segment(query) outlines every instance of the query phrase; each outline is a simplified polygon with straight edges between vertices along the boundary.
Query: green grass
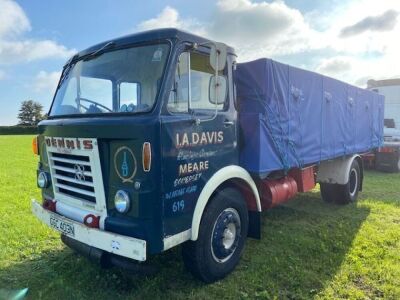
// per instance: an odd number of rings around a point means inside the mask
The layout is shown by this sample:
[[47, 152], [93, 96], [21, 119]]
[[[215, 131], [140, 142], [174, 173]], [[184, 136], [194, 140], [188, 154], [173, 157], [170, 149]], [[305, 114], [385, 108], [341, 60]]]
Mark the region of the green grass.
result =
[[144, 277], [127, 273], [117, 269], [103, 270], [63, 246], [58, 235], [37, 221], [30, 212], [30, 198], [40, 198], [35, 182], [37, 160], [31, 152], [31, 136], [0, 136], [0, 289], [16, 289], [28, 287], [30, 299], [108, 299], [112, 298], [145, 299], [168, 299], [172, 298], [209, 299], [223, 298], [260, 299], [369, 299], [400, 299], [400, 174], [386, 174], [370, 171], [366, 172], [364, 187], [359, 203], [346, 206], [339, 206], [322, 203], [318, 190], [297, 197], [294, 201], [265, 213], [263, 219], [263, 239], [259, 241], [248, 239], [240, 265], [230, 276], [219, 282], [209, 285], [202, 284], [185, 271], [181, 260], [179, 247], [152, 258], [148, 262], [160, 268], [156, 276]]

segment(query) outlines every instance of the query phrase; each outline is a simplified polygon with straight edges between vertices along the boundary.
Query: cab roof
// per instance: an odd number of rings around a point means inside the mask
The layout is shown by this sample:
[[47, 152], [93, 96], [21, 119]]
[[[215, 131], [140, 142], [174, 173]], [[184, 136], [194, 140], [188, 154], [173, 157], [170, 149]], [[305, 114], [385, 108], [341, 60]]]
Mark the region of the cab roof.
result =
[[[203, 43], [211, 41], [211, 40], [202, 37], [191, 33], [174, 28], [164, 28], [160, 29], [156, 29], [132, 34], [109, 40], [98, 44], [81, 51], [75, 55], [72, 59], [77, 59], [88, 54], [100, 49], [106, 45], [111, 42], [115, 44], [114, 48], [115, 47], [119, 47], [131, 44], [154, 41], [170, 40], [181, 41], [185, 41], [197, 43]], [[234, 48], [228, 46], [228, 53], [235, 54]]]

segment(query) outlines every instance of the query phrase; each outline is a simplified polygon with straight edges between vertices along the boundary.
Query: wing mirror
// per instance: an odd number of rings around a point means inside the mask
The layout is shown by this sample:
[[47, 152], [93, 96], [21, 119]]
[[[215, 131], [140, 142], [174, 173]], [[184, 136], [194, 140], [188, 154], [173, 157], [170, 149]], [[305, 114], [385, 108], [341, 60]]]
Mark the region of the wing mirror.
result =
[[217, 105], [226, 103], [225, 102], [225, 101], [227, 93], [227, 81], [225, 76], [218, 75], [216, 76], [214, 75], [210, 77], [209, 86], [209, 102]]
[[221, 71], [225, 68], [226, 63], [227, 59], [227, 46], [223, 43], [216, 42], [212, 42], [211, 44], [210, 55], [210, 64], [211, 66], [216, 72]]

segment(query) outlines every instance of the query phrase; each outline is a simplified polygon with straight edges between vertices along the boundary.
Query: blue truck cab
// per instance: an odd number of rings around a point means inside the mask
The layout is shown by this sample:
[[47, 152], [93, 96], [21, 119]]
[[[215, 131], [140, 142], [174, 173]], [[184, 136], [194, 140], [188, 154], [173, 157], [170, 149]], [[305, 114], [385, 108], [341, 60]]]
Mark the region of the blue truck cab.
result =
[[[42, 189], [42, 201], [32, 201], [32, 212], [43, 222], [61, 233], [63, 242], [70, 247], [106, 265], [126, 266], [135, 261], [144, 262], [149, 255], [160, 253], [182, 243], [184, 264], [197, 277], [206, 282], [212, 282], [226, 276], [238, 263], [247, 236], [260, 238], [261, 211], [287, 200], [299, 191], [306, 191], [314, 187], [316, 180], [322, 184], [323, 198], [328, 201], [353, 202], [362, 186], [362, 164], [359, 156], [353, 153], [344, 153], [329, 158], [326, 164], [305, 163], [262, 174], [249, 170], [241, 161], [241, 150], [245, 141], [239, 121], [240, 103], [236, 94], [236, 55], [233, 48], [175, 29], [160, 29], [126, 36], [99, 44], [76, 54], [65, 64], [47, 119], [39, 123], [39, 135], [34, 141], [34, 150], [41, 156], [37, 173], [38, 186]], [[252, 149], [251, 143], [247, 143], [247, 153]], [[254, 127], [254, 135], [259, 135], [258, 129]], [[245, 127], [247, 134], [253, 130]], [[254, 155], [261, 150], [254, 148]]]

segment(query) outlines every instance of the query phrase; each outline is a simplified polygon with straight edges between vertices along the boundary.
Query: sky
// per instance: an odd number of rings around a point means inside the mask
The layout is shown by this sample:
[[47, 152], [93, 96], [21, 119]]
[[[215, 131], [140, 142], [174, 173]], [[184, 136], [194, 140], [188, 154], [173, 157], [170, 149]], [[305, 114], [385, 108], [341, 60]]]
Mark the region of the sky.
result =
[[239, 62], [265, 57], [320, 73], [363, 87], [368, 79], [400, 78], [400, 2], [396, 0], [333, 0], [329, 1], [289, 0], [217, 0], [190, 1], [186, 0], [157, 1], [153, 0], [142, 1], [126, 0], [112, 1], [108, 0], [62, 1], [0, 0], [0, 125], [14, 125], [18, 122], [17, 115], [22, 101], [32, 99], [43, 104], [46, 112], [50, 106], [60, 73], [65, 62], [77, 52], [97, 43], [117, 37], [145, 30], [164, 27], [175, 27], [235, 46]]

